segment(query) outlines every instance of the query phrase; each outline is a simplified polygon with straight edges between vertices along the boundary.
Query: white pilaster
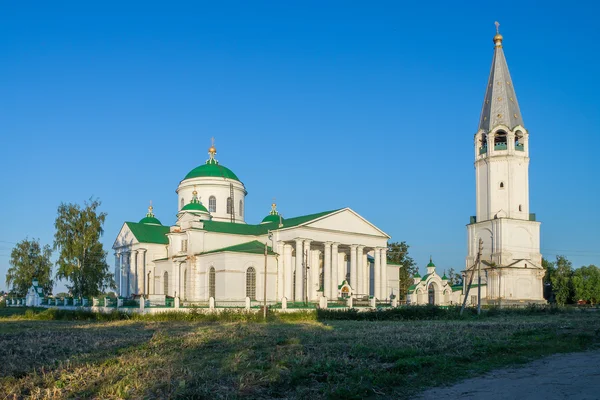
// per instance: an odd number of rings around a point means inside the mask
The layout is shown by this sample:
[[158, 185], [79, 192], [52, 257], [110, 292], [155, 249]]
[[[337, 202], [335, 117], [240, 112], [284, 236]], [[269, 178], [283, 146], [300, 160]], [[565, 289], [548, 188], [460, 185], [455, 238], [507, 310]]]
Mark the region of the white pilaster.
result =
[[120, 259], [120, 255], [119, 251], [114, 253], [115, 257], [115, 270], [114, 275], [115, 279], [115, 283], [117, 287], [116, 292], [117, 292], [117, 296], [120, 296], [120, 290], [121, 286], [120, 284], [121, 278], [120, 280], [121, 273], [120, 268], [121, 270]]
[[139, 251], [141, 260], [141, 264], [142, 264], [140, 269], [141, 277], [142, 278], [138, 280], [139, 289], [138, 287], [138, 293], [140, 293], [144, 295], [147, 295], [147, 284], [146, 261], [146, 254], [147, 250], [145, 249], [140, 249]]
[[367, 255], [364, 251], [364, 246], [363, 248], [363, 277], [364, 275], [363, 284], [363, 292], [365, 295], [369, 295], [370, 281], [370, 268]]
[[324, 269], [324, 286], [323, 284], [324, 295], [327, 299], [331, 298], [332, 289], [332, 285], [331, 281], [332, 277], [331, 264], [331, 258], [332, 242], [324, 242], [324, 261], [323, 265]]

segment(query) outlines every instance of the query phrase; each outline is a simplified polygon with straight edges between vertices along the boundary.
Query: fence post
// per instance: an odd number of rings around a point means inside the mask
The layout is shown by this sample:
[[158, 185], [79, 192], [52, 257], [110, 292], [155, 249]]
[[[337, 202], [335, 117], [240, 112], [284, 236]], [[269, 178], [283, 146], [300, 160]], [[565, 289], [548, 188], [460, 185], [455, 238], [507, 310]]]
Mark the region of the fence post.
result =
[[180, 299], [179, 297], [175, 297], [174, 302], [174, 307], [175, 309], [179, 309], [180, 307]]
[[210, 310], [214, 310], [215, 308], [215, 301], [214, 297], [210, 297], [209, 300], [209, 308]]
[[285, 297], [284, 296], [281, 300], [282, 306], [282, 310], [287, 310], [287, 298]]
[[248, 297], [246, 297], [245, 300], [245, 308], [248, 312], [251, 308], [251, 299]]
[[393, 298], [391, 303], [393, 308], [398, 307], [398, 302], [397, 298]]
[[144, 296], [141, 296], [140, 299], [140, 303], [139, 310], [140, 308], [140, 313], [144, 314], [145, 310], [145, 300]]
[[353, 299], [352, 297], [348, 297], [347, 300], [347, 305], [349, 308], [353, 308]]
[[319, 299], [319, 307], [322, 309], [326, 309], [328, 305], [328, 301], [327, 297], [323, 296], [322, 295]]
[[374, 297], [373, 296], [370, 300], [370, 304], [371, 308], [376, 308], [376, 298]]

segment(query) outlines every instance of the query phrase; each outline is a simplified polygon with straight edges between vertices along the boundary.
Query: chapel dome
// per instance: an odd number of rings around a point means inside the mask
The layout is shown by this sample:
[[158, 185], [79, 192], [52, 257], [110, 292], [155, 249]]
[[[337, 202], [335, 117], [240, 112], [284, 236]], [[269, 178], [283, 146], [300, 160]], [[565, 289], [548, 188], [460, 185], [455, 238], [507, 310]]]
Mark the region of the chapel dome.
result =
[[234, 172], [227, 168], [217, 163], [207, 163], [197, 167], [192, 170], [185, 176], [184, 180], [195, 178], [204, 177], [220, 177], [240, 181]]
[[157, 219], [153, 213], [153, 207], [151, 204], [148, 208], [148, 212], [145, 217], [140, 220], [139, 223], [143, 224], [156, 225], [162, 225], [160, 221]]
[[198, 212], [205, 213], [209, 213], [205, 206], [201, 203], [197, 196], [198, 192], [194, 189], [192, 196], [193, 194], [192, 200], [187, 204], [185, 206], [181, 208], [181, 212], [185, 211]]
[[276, 208], [276, 203], [272, 203], [271, 208], [272, 206], [272, 208], [269, 214], [262, 220], [261, 224], [270, 223], [281, 223], [283, 222], [283, 218], [279, 213]]

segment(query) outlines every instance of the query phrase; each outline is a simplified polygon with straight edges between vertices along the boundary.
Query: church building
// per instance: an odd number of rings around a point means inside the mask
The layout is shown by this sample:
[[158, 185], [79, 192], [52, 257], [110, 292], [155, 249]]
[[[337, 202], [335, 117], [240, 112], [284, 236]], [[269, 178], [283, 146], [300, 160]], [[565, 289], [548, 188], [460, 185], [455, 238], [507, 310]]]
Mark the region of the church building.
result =
[[270, 211], [259, 224], [249, 224], [245, 222], [246, 187], [234, 172], [218, 163], [214, 143], [209, 149], [207, 162], [190, 171], [176, 189], [178, 210], [175, 226], [164, 226], [156, 217], [151, 206], [145, 217], [138, 222], [124, 222], [113, 246], [115, 253], [115, 274], [119, 295], [126, 298], [135, 295], [163, 295], [189, 302], [207, 302], [212, 297], [216, 303], [243, 304], [246, 298], [263, 301], [265, 291], [268, 302], [281, 302], [284, 297], [286, 302], [320, 302], [322, 297], [335, 300], [350, 296], [361, 299], [371, 296], [384, 301], [398, 291], [398, 265], [388, 265], [386, 256], [388, 235], [349, 208], [344, 208], [284, 219], [273, 203]]

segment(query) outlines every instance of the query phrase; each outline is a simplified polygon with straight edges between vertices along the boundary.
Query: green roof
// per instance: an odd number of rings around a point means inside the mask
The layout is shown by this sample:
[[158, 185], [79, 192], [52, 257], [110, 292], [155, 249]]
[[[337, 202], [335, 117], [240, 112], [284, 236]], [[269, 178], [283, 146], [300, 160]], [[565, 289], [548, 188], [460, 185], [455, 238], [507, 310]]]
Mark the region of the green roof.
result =
[[420, 274], [418, 272], [414, 274], [414, 278], [421, 278]]
[[410, 291], [414, 291], [416, 289], [417, 285], [418, 284], [414, 284], [410, 286], [409, 286], [408, 290]]
[[286, 219], [283, 220], [283, 226], [279, 228], [279, 220], [255, 225], [226, 222], [216, 221], [204, 221], [204, 230], [211, 232], [244, 235], [250, 235], [257, 236], [266, 234], [270, 230], [282, 229], [296, 226], [314, 220], [332, 213], [339, 210], [332, 210], [334, 211], [329, 211], [302, 216]]
[[126, 222], [125, 224], [128, 226], [132, 233], [135, 237], [140, 243], [148, 243], [165, 244], [165, 245], [169, 243], [168, 238], [166, 235], [170, 230], [171, 228], [160, 225], [153, 225], [142, 223]]
[[184, 180], [193, 178], [204, 177], [220, 177], [240, 181], [238, 177], [229, 169], [223, 166], [216, 163], [208, 163], [199, 166], [195, 168], [191, 171], [185, 176]]
[[208, 210], [199, 202], [191, 202], [187, 204], [180, 210], [183, 211], [197, 211], [204, 212], [208, 213]]
[[422, 277], [422, 281], [426, 281], [427, 279], [431, 274], [427, 274]]
[[451, 288], [454, 293], [454, 291], [458, 291], [462, 290], [463, 286], [462, 284], [457, 284], [459, 285], [452, 285]]
[[[269, 214], [271, 215], [267, 215], [262, 221], [262, 223], [266, 223], [271, 222], [279, 224], [280, 220], [280, 217], [279, 215]], [[281, 218], [281, 219], [283, 222], [283, 218]]]
[[154, 217], [150, 217], [146, 216], [139, 221], [140, 224], [149, 224], [158, 225], [162, 225], [160, 221], [156, 218]]
[[[226, 247], [201, 253], [202, 254], [206, 254], [222, 252], [236, 252], [243, 253], [260, 254], [264, 254], [265, 248], [265, 244], [255, 240], [250, 242], [240, 244]], [[272, 251], [271, 247], [267, 247], [268, 254], [272, 255], [277, 254]]]

